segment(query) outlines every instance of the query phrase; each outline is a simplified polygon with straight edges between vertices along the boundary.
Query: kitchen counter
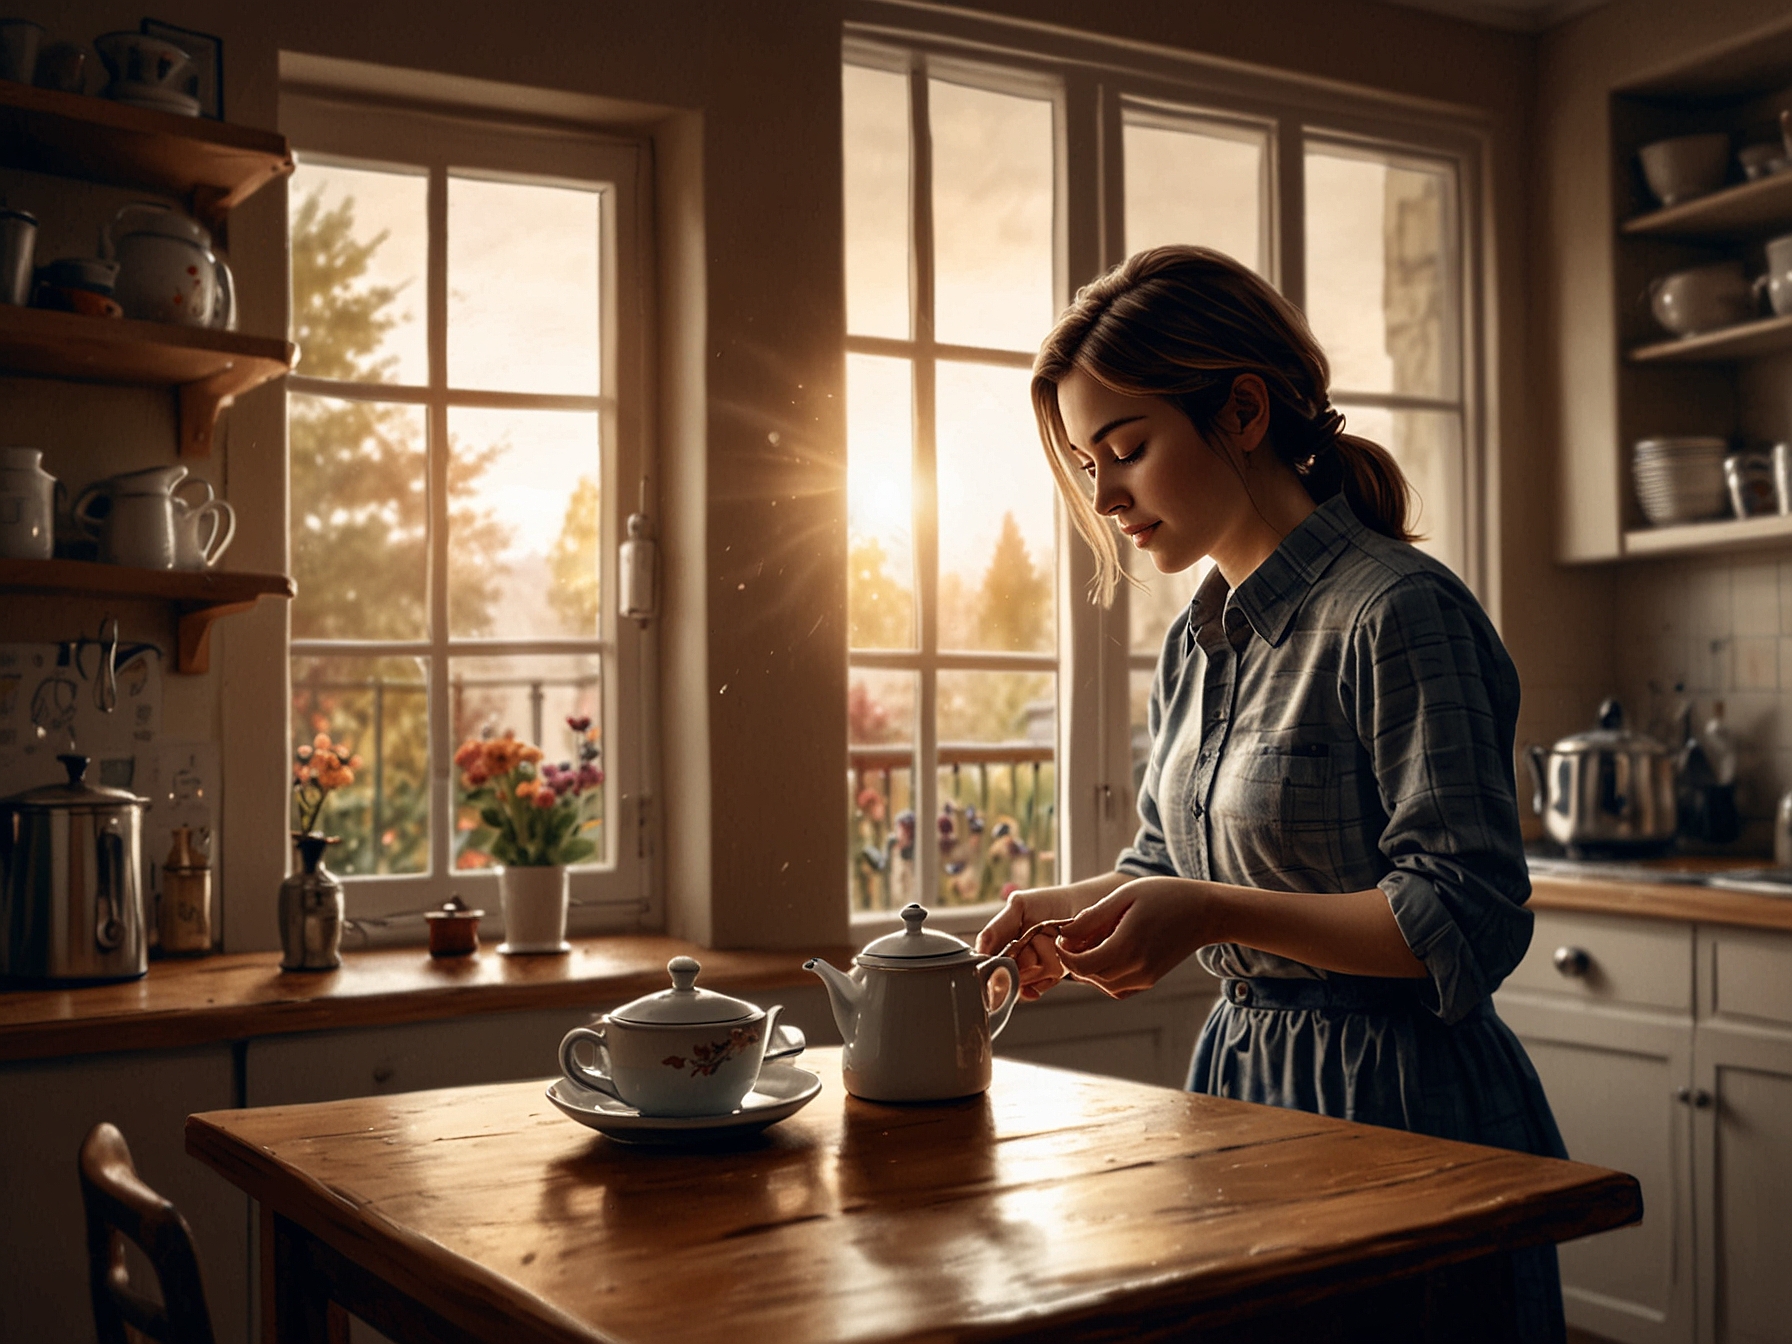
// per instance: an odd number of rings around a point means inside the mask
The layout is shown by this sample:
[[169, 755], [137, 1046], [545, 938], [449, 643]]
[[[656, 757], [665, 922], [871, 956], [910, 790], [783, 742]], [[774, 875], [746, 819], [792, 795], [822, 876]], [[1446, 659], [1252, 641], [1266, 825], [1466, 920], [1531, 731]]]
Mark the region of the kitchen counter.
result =
[[345, 952], [342, 968], [328, 972], [280, 972], [275, 951], [152, 962], [148, 976], [135, 981], [70, 989], [0, 990], [0, 1063], [117, 1051], [183, 1047], [283, 1034], [446, 1019], [468, 1014], [552, 1008], [599, 1008], [667, 987], [666, 962], [678, 955], [696, 956], [703, 964], [703, 987], [743, 994], [814, 983], [800, 965], [808, 954], [847, 964], [853, 948], [821, 948], [803, 952], [719, 951], [663, 936], [576, 938], [570, 955], [507, 957], [485, 948], [473, 957], [433, 959], [420, 947]]
[[1782, 896], [1704, 886], [1701, 879], [1714, 874], [1732, 873], [1764, 867], [1764, 859], [1677, 855], [1622, 865], [1591, 864], [1584, 874], [1559, 871], [1557, 864], [1548, 864], [1550, 871], [1532, 871], [1531, 909], [1613, 914], [1767, 930], [1792, 931], [1792, 884]]

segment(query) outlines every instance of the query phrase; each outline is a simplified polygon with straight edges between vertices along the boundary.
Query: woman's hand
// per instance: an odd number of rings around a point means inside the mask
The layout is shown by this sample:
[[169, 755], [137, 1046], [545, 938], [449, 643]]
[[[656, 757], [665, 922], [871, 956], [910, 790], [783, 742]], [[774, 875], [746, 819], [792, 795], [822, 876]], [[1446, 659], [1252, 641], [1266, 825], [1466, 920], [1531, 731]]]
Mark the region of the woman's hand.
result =
[[1114, 998], [1123, 998], [1149, 988], [1200, 947], [1216, 940], [1209, 930], [1211, 906], [1204, 883], [1188, 879], [1152, 876], [1128, 881], [1102, 900], [1082, 911], [1071, 926], [1061, 931], [1053, 956], [1061, 968], [1076, 978], [1092, 983]]
[[[978, 933], [976, 951], [984, 955], [998, 954], [1027, 929], [1045, 920], [1063, 919], [1075, 916], [1081, 907], [1075, 887], [1058, 886], [1016, 891], [1009, 896], [1002, 910]], [[1020, 970], [1020, 997], [1025, 1000], [1035, 1000], [1064, 976], [1054, 940], [1048, 933], [1040, 933], [1012, 953]]]

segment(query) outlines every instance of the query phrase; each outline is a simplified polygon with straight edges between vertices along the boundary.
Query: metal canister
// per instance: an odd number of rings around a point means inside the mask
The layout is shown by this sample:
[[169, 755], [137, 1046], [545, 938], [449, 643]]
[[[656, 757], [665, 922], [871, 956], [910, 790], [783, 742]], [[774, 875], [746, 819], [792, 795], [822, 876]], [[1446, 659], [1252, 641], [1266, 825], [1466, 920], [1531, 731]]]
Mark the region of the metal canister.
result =
[[162, 885], [158, 924], [161, 952], [166, 955], [189, 955], [210, 952], [213, 940], [213, 902], [212, 871], [205, 858], [202, 842], [196, 842], [191, 827], [174, 827], [172, 848], [162, 871]]
[[141, 821], [148, 801], [126, 791], [85, 783], [89, 757], [70, 754], [58, 757], [68, 774], [67, 783], [32, 790], [0, 801], [0, 978], [13, 983], [66, 985], [135, 979], [147, 972], [147, 935], [141, 875]]
[[20, 307], [27, 303], [34, 269], [35, 243], [38, 226], [36, 218], [27, 212], [0, 206], [0, 302]]

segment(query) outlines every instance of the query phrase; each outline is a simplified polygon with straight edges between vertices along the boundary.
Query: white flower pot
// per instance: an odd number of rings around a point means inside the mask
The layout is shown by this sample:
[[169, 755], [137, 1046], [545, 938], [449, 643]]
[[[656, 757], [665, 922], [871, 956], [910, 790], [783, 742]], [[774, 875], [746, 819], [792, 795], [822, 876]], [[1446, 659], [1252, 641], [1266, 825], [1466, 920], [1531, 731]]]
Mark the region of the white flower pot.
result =
[[509, 954], [566, 953], [572, 948], [565, 938], [568, 902], [565, 866], [520, 867], [504, 866], [498, 870], [505, 927], [505, 940], [499, 947], [499, 952]]

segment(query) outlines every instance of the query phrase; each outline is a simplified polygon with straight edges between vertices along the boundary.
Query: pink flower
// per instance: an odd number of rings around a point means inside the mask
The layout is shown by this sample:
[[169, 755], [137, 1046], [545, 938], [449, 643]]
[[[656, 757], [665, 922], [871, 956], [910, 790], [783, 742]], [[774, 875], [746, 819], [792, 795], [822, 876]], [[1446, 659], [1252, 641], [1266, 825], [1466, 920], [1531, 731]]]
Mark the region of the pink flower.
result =
[[590, 764], [582, 765], [576, 775], [578, 789], [594, 787], [601, 784], [605, 777], [603, 771]]

